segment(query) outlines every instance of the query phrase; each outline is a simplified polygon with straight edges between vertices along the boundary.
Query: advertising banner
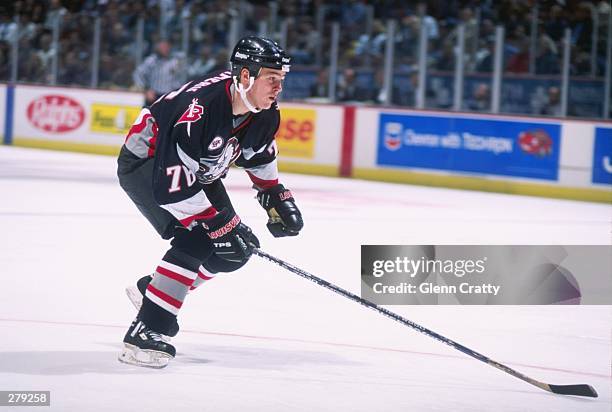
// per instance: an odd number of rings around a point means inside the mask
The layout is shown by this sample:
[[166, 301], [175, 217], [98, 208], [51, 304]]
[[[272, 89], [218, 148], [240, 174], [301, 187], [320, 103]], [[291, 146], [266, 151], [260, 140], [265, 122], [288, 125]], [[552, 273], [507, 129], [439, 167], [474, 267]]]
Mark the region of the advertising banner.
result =
[[132, 106], [108, 104], [93, 103], [91, 119], [90, 130], [94, 132], [109, 133], [116, 133], [125, 136], [141, 111], [141, 106]]
[[315, 152], [315, 144], [317, 113], [315, 109], [290, 108], [281, 108], [281, 123], [276, 136], [276, 141], [281, 155], [287, 157], [310, 159], [314, 158]]
[[478, 173], [505, 176], [522, 177], [554, 181], [558, 179], [561, 125], [557, 123], [544, 123], [490, 119], [381, 113], [379, 118], [377, 164], [383, 166], [395, 166]]
[[612, 185], [612, 128], [595, 127], [595, 139], [594, 144], [593, 159], [592, 182], [597, 183]]
[[50, 141], [58, 144], [71, 143], [86, 145], [121, 146], [127, 131], [138, 114], [144, 98], [139, 93], [53, 87], [19, 86], [16, 89], [14, 109], [14, 137], [16, 144], [21, 140]]

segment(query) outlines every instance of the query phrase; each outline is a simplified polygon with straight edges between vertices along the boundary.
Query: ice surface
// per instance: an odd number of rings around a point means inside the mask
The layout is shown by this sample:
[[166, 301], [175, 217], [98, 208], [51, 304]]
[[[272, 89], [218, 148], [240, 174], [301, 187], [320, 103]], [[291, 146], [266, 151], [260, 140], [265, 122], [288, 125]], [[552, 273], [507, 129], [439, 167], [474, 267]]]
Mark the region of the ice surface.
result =
[[[152, 370], [120, 364], [116, 359], [123, 335], [135, 313], [123, 289], [156, 266], [166, 247], [117, 185], [114, 159], [109, 157], [0, 147], [0, 274], [0, 390], [51, 390], [51, 411], [471, 411], [611, 411], [611, 307], [602, 306], [394, 306], [389, 309], [530, 376], [554, 384], [589, 383], [601, 394], [597, 400], [552, 395], [499, 371], [255, 256], [242, 271], [213, 279], [189, 296], [180, 315], [182, 331], [173, 341], [179, 354], [165, 370]], [[263, 250], [359, 295], [360, 291], [360, 244], [610, 244], [612, 209], [609, 205], [287, 174], [281, 180], [293, 191], [305, 218], [305, 230], [298, 238], [273, 239], [264, 227], [266, 219], [242, 170], [232, 170], [225, 183], [240, 216], [259, 235]]]

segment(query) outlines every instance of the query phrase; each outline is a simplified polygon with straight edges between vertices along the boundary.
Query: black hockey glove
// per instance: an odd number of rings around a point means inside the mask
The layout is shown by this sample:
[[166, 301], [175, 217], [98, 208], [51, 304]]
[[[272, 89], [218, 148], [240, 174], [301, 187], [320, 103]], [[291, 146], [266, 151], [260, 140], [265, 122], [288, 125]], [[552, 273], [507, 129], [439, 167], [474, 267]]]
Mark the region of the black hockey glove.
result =
[[292, 193], [281, 184], [278, 184], [270, 188], [262, 191], [257, 194], [257, 198], [262, 207], [267, 211], [269, 218], [267, 226], [273, 237], [296, 236], [303, 227], [303, 222], [301, 214], [295, 203]]
[[222, 209], [217, 215], [212, 218], [207, 220], [202, 223], [206, 231], [214, 246], [214, 253], [220, 258], [234, 262], [246, 262], [250, 257], [254, 248], [260, 248], [259, 241], [250, 228], [241, 222], [239, 217], [233, 212], [227, 209]]

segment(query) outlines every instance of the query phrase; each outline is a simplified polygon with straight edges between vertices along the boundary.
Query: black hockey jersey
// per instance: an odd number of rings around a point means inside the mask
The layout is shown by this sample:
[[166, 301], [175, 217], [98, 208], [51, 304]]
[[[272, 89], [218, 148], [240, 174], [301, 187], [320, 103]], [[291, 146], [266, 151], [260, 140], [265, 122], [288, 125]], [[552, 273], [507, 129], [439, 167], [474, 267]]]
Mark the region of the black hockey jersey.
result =
[[237, 117], [232, 114], [232, 83], [230, 71], [224, 71], [211, 74], [187, 83], [175, 91], [163, 95], [149, 108], [143, 109], [127, 136], [125, 147], [140, 158], [154, 157], [153, 187], [155, 199], [159, 205], [170, 212], [187, 228], [198, 220], [210, 217], [216, 213], [206, 194], [206, 186], [224, 176], [232, 163], [245, 169], [255, 185], [261, 188], [268, 188], [278, 183], [276, 158], [277, 150], [274, 138], [280, 123], [280, 114], [276, 102], [269, 109], [256, 113], [249, 113]]

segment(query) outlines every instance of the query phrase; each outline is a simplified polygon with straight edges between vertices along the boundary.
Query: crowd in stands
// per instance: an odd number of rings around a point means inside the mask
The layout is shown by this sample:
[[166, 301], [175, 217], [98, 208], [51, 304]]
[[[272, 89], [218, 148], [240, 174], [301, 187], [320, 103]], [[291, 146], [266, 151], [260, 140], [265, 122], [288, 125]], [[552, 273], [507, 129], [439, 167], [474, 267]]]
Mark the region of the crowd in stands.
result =
[[[174, 54], [183, 64], [185, 78], [192, 78], [212, 70], [227, 67], [229, 22], [234, 18], [242, 18], [244, 33], [258, 33], [262, 21], [272, 24], [272, 16], [277, 15], [275, 30], [280, 41], [281, 26], [286, 25], [286, 36], [283, 41], [297, 66], [309, 67], [321, 73], [312, 77], [312, 96], [327, 96], [327, 70], [331, 45], [331, 22], [340, 22], [339, 67], [344, 71], [338, 80], [338, 100], [385, 102], [381, 92], [388, 19], [396, 20], [394, 72], [406, 75], [406, 86], [401, 93], [393, 93], [393, 104], [414, 105], [414, 95], [407, 91], [415, 88], [420, 26], [425, 25], [428, 41], [428, 70], [435, 72], [453, 72], [455, 65], [457, 26], [463, 22], [465, 29], [465, 73], [492, 73], [495, 27], [500, 24], [505, 27], [504, 70], [507, 75], [560, 75], [564, 29], [572, 29], [571, 76], [603, 76], [605, 69], [605, 55], [608, 15], [611, 11], [609, 1], [547, 0], [432, 0], [417, 2], [394, 0], [284, 0], [280, 1], [236, 0], [17, 0], [10, 3], [0, 2], [0, 82], [11, 78], [11, 43], [18, 37], [18, 82], [51, 83], [54, 57], [53, 27], [60, 18], [56, 84], [89, 86], [91, 82], [95, 17], [101, 18], [98, 88], [136, 89], [135, 74], [138, 65], [151, 54], [163, 36], [173, 46]], [[532, 49], [531, 35], [532, 13], [537, 3], [538, 9], [536, 49]], [[474, 87], [473, 107], [482, 108], [482, 96], [490, 94], [486, 87]], [[371, 80], [367, 89], [355, 82], [360, 72], [368, 72]], [[597, 28], [596, 57], [593, 68], [591, 58], [593, 24]], [[138, 41], [139, 18], [142, 22], [142, 42]], [[19, 31], [14, 18], [19, 20]], [[323, 18], [324, 25], [317, 24]]]

